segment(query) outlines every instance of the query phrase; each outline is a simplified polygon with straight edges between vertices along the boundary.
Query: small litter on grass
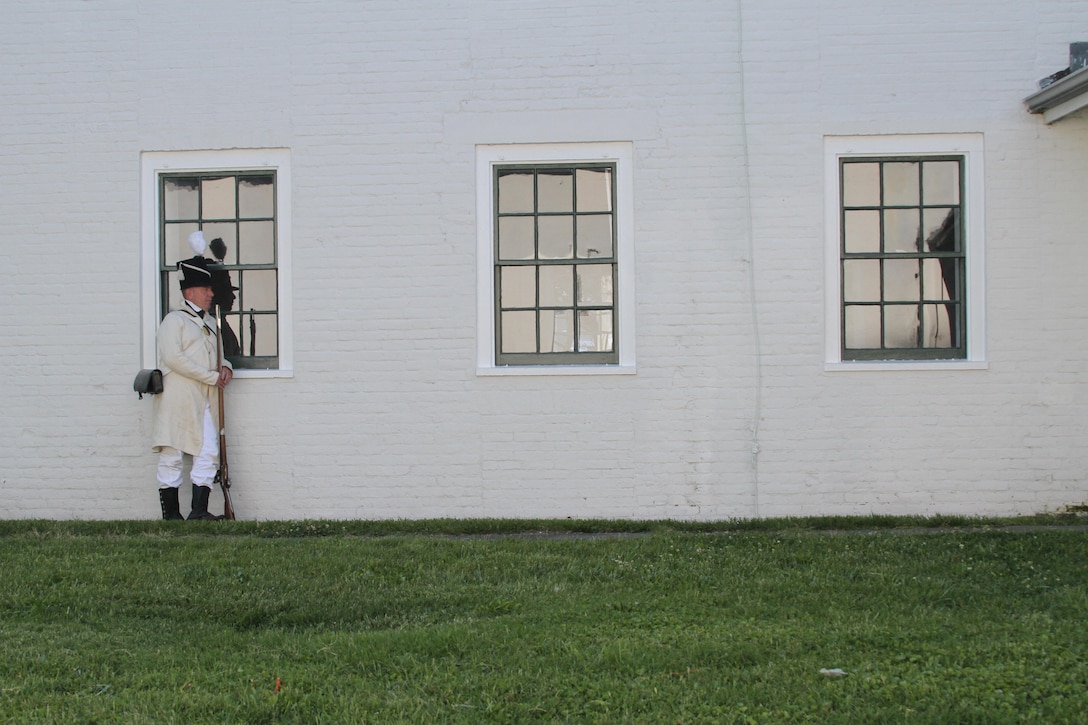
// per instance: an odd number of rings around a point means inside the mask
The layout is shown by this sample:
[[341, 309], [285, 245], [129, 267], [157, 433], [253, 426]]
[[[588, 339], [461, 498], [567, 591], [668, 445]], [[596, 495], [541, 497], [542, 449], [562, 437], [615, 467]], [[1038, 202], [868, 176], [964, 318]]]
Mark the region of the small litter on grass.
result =
[[845, 677], [849, 674], [842, 669], [838, 668], [832, 669], [820, 669], [819, 673], [824, 676], [830, 678], [840, 678]]

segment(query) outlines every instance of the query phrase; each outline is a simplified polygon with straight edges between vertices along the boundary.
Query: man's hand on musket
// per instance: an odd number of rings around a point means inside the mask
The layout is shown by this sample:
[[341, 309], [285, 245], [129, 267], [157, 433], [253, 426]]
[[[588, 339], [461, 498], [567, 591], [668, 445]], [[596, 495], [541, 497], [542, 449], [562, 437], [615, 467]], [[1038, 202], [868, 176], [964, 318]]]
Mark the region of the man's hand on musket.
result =
[[229, 384], [233, 376], [233, 370], [227, 366], [222, 366], [218, 380], [216, 384], [218, 388], [223, 389]]

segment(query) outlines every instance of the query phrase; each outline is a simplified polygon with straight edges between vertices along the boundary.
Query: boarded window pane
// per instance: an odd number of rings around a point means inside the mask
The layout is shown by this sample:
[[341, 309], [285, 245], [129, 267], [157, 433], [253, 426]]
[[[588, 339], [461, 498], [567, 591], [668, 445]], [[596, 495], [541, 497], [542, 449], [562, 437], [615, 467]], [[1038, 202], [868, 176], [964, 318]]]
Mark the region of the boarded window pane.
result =
[[956, 209], [939, 209], [924, 209], [923, 214], [924, 223], [923, 232], [925, 242], [924, 249], [928, 251], [958, 251], [959, 242], [958, 235]]
[[[203, 228], [205, 239], [210, 243], [206, 256], [219, 260], [226, 264], [237, 264], [237, 225], [233, 222], [211, 222], [205, 224]], [[217, 238], [222, 239], [225, 250], [225, 254], [221, 261], [216, 255], [211, 242]], [[214, 246], [218, 248], [218, 243]]]
[[235, 176], [218, 178], [208, 178], [202, 179], [202, 204], [201, 215], [203, 219], [236, 219]]
[[844, 163], [842, 168], [843, 178], [843, 205], [847, 207], [875, 207], [880, 205], [880, 171], [878, 163]]
[[240, 218], [270, 218], [274, 216], [274, 185], [272, 176], [246, 176], [240, 178], [238, 184], [238, 209]]
[[503, 217], [498, 220], [499, 230], [499, 259], [504, 260], [526, 260], [535, 258], [535, 234], [533, 217]]
[[612, 211], [612, 174], [610, 169], [597, 170], [587, 169], [580, 169], [576, 171], [577, 194], [577, 211], [581, 212], [598, 211]]
[[238, 334], [243, 356], [278, 356], [278, 340], [277, 335], [278, 323], [276, 315], [242, 315], [243, 323], [243, 330], [234, 332]]
[[892, 305], [885, 307], [885, 322], [884, 345], [888, 348], [913, 348], [918, 346], [919, 320], [919, 307], [912, 305]]
[[540, 352], [574, 352], [574, 319], [573, 310], [540, 310]]
[[173, 220], [196, 220], [199, 216], [199, 203], [198, 180], [194, 178], [165, 178], [163, 182], [164, 191], [163, 208], [164, 219], [168, 221]]
[[923, 327], [924, 337], [922, 343], [925, 348], [950, 348], [957, 344], [954, 322], [956, 318], [954, 305], [924, 305], [923, 310]]
[[240, 310], [272, 311], [277, 309], [276, 270], [244, 270], [239, 273], [240, 282], [238, 296]]
[[502, 308], [533, 308], [536, 303], [536, 285], [535, 276], [536, 268], [529, 266], [505, 266], [500, 268], [501, 291], [500, 298], [500, 304]]
[[940, 300], [953, 300], [959, 298], [957, 267], [956, 259], [928, 259], [923, 261], [923, 291], [924, 299], [929, 301]]
[[902, 206], [917, 205], [919, 201], [919, 164], [915, 162], [892, 162], [884, 164], [884, 192], [883, 205], [888, 206]]
[[843, 263], [844, 299], [849, 302], [880, 301], [880, 262], [876, 260], [850, 260]]
[[503, 311], [501, 315], [501, 352], [506, 353], [532, 353], [537, 351], [536, 340], [536, 311]]
[[189, 235], [198, 229], [198, 224], [191, 222], [166, 224], [163, 231], [164, 237], [163, 264], [167, 267], [175, 267], [178, 261], [193, 257], [194, 253], [188, 242]]
[[574, 292], [574, 284], [573, 267], [568, 265], [551, 265], [539, 267], [540, 288], [539, 303], [540, 307], [568, 307], [573, 306]]
[[871, 349], [880, 347], [880, 306], [874, 306], [847, 305], [845, 309], [845, 327], [844, 334], [845, 346], [850, 349]]
[[588, 216], [579, 216], [577, 220], [577, 238], [578, 258], [593, 258], [598, 257], [611, 258], [613, 254], [613, 238], [612, 219], [611, 215], [592, 215]]
[[573, 217], [566, 215], [560, 216], [544, 216], [539, 218], [539, 259], [569, 259], [573, 257], [574, 238]]
[[919, 275], [919, 259], [889, 259], [884, 262], [884, 299], [891, 301], [919, 301], [921, 293], [921, 283]]
[[880, 251], [880, 212], [876, 210], [854, 210], [844, 212], [844, 244], [846, 253], [871, 253]]
[[498, 179], [498, 210], [499, 214], [510, 213], [532, 213], [534, 209], [533, 173], [516, 173], [500, 172]]
[[568, 170], [560, 171], [541, 171], [538, 175], [538, 195], [537, 212], [568, 212], [573, 211], [573, 174]]
[[613, 301], [613, 277], [611, 265], [578, 265], [577, 273], [578, 304], [586, 306], [611, 306]]
[[927, 205], [960, 204], [960, 164], [955, 161], [933, 161], [923, 163], [923, 203]]
[[892, 253], [914, 252], [919, 250], [920, 234], [920, 214], [918, 209], [889, 209], [884, 212], [885, 251]]
[[238, 224], [240, 237], [238, 246], [239, 262], [245, 264], [272, 264], [276, 263], [275, 252], [274, 223], [270, 221], [261, 221], [257, 222], [242, 222]]
[[613, 321], [612, 312], [608, 310], [579, 311], [578, 350], [582, 352], [611, 352], [613, 348]]

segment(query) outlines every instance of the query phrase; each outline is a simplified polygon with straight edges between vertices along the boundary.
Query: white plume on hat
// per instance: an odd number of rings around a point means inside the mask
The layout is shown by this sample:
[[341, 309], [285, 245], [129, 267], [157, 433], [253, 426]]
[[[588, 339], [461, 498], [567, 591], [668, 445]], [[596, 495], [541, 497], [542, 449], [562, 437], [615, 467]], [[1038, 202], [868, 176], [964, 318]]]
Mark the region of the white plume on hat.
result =
[[201, 229], [190, 234], [188, 238], [189, 245], [193, 250], [196, 256], [203, 256], [208, 246]]

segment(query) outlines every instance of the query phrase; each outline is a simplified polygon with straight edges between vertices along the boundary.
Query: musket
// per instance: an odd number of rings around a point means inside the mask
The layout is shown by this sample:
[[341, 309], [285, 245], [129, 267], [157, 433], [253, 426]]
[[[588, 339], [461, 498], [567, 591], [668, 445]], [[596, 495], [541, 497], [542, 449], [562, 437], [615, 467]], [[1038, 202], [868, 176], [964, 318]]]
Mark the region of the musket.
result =
[[[231, 485], [229, 474], [225, 431], [224, 392], [223, 388], [217, 386], [218, 393], [219, 441], [219, 466], [215, 476], [215, 481], [219, 483], [224, 497], [224, 519], [235, 520], [235, 515], [229, 490]], [[216, 320], [218, 328], [217, 343], [217, 369], [221, 375], [222, 367], [222, 307], [216, 304]]]

